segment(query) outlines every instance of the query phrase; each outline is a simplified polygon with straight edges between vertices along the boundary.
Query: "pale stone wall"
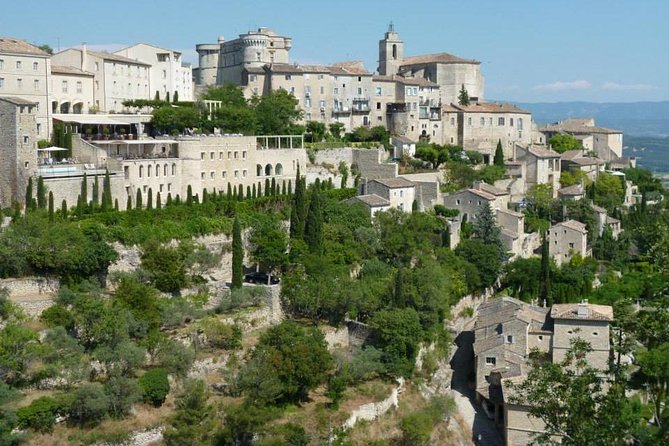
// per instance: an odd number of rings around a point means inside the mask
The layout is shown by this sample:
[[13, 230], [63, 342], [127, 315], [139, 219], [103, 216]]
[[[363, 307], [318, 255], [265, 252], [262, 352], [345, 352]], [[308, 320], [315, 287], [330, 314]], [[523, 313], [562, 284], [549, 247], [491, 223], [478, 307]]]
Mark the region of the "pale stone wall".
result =
[[563, 361], [567, 352], [571, 347], [570, 342], [573, 339], [579, 338], [589, 343], [594, 350], [587, 355], [588, 364], [597, 369], [603, 371], [607, 369], [610, 350], [609, 327], [609, 321], [583, 320], [572, 319], [568, 320], [560, 319], [554, 320], [553, 355], [553, 362], [558, 363]]
[[399, 396], [404, 387], [404, 378], [398, 378], [398, 386], [393, 389], [389, 397], [382, 401], [377, 403], [371, 403], [360, 406], [359, 408], [353, 411], [351, 415], [346, 421], [342, 427], [346, 430], [352, 428], [359, 421], [370, 421], [374, 420], [385, 413], [392, 408], [397, 408], [399, 404]]
[[[74, 208], [77, 204], [78, 198], [81, 193], [81, 187], [83, 180], [83, 175], [79, 174], [75, 176], [65, 177], [45, 177], [44, 181], [47, 191], [53, 192], [54, 198], [54, 208], [60, 211], [62, 201], [66, 200], [68, 208]], [[118, 200], [120, 210], [125, 210], [127, 200], [123, 177], [115, 172], [111, 172], [110, 177], [112, 196], [112, 200]], [[93, 187], [96, 175], [87, 175], [87, 192], [89, 202], [92, 201], [93, 191]], [[100, 202], [103, 190], [104, 173], [97, 173], [99, 185], [99, 202]]]
[[37, 166], [37, 114], [36, 107], [27, 105], [16, 105], [0, 99], [0, 207], [10, 207], [14, 201], [25, 203], [25, 193], [28, 179], [34, 172]]
[[90, 107], [94, 105], [94, 77], [83, 73], [79, 74], [54, 72], [51, 76], [50, 99], [49, 107], [56, 106], [55, 113], [61, 113], [61, 105], [65, 103], [70, 103], [66, 113], [88, 113]]
[[545, 431], [545, 424], [539, 419], [530, 416], [526, 407], [509, 404], [504, 404], [505, 420], [506, 446], [525, 446], [531, 443], [533, 437], [533, 433]]
[[29, 297], [36, 297], [49, 298], [59, 291], [60, 283], [57, 278], [41, 277], [26, 277], [24, 278], [16, 278], [0, 279], [0, 288], [6, 288], [9, 292], [9, 297], [14, 300], [20, 300]]
[[557, 224], [550, 228], [548, 237], [550, 254], [554, 259], [558, 265], [568, 262], [574, 254], [579, 254], [583, 257], [589, 256], [589, 252], [587, 248], [587, 234], [560, 224]]
[[384, 163], [383, 160], [387, 155], [384, 149], [380, 149], [376, 150], [372, 149], [355, 149], [353, 152], [353, 163], [357, 164], [361, 177], [364, 179], [393, 178], [397, 176], [398, 170], [397, 164], [393, 163]]
[[529, 333], [527, 340], [527, 350], [530, 351], [535, 348], [547, 353], [552, 354], [553, 337], [553, 333]]
[[[501, 141], [505, 159], [511, 159], [514, 155], [514, 143], [531, 144], [531, 115], [523, 113], [482, 113], [464, 112], [463, 120], [462, 139], [459, 144], [468, 150], [475, 150], [490, 155], [490, 162], [492, 163], [498, 141]], [[504, 120], [500, 126], [500, 119]]]

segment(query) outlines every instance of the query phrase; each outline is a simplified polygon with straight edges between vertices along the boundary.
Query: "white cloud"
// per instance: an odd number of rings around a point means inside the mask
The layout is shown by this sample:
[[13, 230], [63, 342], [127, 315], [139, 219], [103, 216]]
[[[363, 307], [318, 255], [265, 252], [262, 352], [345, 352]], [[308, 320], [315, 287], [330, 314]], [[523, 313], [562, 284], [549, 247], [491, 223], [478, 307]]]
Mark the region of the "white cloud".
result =
[[622, 91], [643, 91], [656, 90], [657, 87], [647, 84], [622, 84], [614, 82], [604, 82], [601, 88], [605, 90]]
[[591, 83], [585, 80], [577, 80], [575, 81], [558, 81], [553, 83], [538, 85], [532, 88], [535, 90], [562, 91], [573, 90], [583, 90], [591, 88]]

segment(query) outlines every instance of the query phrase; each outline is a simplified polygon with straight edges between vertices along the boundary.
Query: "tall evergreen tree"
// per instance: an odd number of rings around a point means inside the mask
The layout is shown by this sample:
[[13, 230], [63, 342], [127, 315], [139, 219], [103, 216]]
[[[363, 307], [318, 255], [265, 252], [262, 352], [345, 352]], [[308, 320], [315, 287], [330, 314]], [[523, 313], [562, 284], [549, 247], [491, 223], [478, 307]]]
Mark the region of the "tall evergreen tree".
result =
[[193, 201], [193, 195], [192, 186], [189, 184], [187, 188], [187, 195], [186, 204], [188, 205], [192, 205]]
[[271, 196], [271, 187], [269, 178], [266, 178], [265, 181], [264, 194], [267, 198], [267, 196]]
[[165, 102], [169, 103], [170, 101], [170, 93], [171, 92], [167, 91], [165, 93]]
[[246, 190], [246, 197], [247, 199], [252, 198], [251, 186], [247, 185]]
[[238, 192], [238, 201], [243, 201], [244, 198], [243, 185], [240, 184], [238, 187], [237, 194]]
[[63, 199], [61, 205], [61, 215], [64, 220], [67, 219], [68, 213], [68, 208], [67, 203], [65, 199]]
[[393, 294], [395, 306], [398, 308], [404, 308], [406, 305], [404, 290], [404, 268], [400, 265], [397, 271], [395, 279], [394, 296]]
[[109, 172], [107, 169], [103, 181], [103, 188], [101, 206], [103, 212], [111, 209], [112, 205], [112, 201], [111, 182]]
[[208, 201], [208, 192], [206, 188], [203, 189], [203, 194], [202, 201], [203, 203], [207, 203]]
[[321, 191], [317, 181], [311, 195], [304, 231], [304, 240], [312, 253], [322, 253], [323, 235], [322, 231], [323, 223], [323, 211]]
[[553, 305], [552, 292], [551, 294], [550, 271], [550, 258], [548, 238], [547, 235], [547, 231], [543, 231], [542, 238], [542, 247], [541, 266], [540, 273], [541, 279], [539, 301], [540, 299], [540, 304], [542, 303], [549, 307]]
[[286, 188], [286, 181], [284, 180], [282, 181], [281, 194], [283, 196], [285, 196], [287, 191]]
[[297, 171], [295, 195], [294, 193], [291, 210], [290, 231], [290, 238], [299, 239], [303, 237], [306, 217], [306, 193], [303, 180], [300, 176], [300, 170], [298, 165]]
[[503, 167], [504, 165], [504, 156], [502, 144], [500, 139], [497, 144], [493, 162], [494, 165]]
[[141, 189], [138, 188], [137, 190], [135, 204], [135, 208], [138, 209], [142, 209], [143, 205], [142, 200], [142, 196]]
[[159, 90], [156, 90], [154, 97], [154, 101], [160, 101], [160, 95]]
[[69, 158], [73, 157], [72, 156], [73, 139], [71, 127], [68, 127], [65, 132], [64, 135], [64, 148], [68, 149], [66, 156]]
[[175, 103], [179, 102], [178, 90], [177, 92], [175, 89], [173, 97], [173, 103]]
[[277, 188], [276, 180], [277, 179], [273, 178], [271, 180], [270, 192], [271, 190], [270, 195], [273, 196], [277, 195], [277, 193], [276, 186]]
[[53, 222], [54, 220], [54, 199], [53, 194], [50, 190], [48, 197], [48, 216], [49, 222]]
[[172, 197], [171, 192], [168, 192], [168, 194], [166, 202], [166, 207], [169, 207], [172, 203]]
[[13, 212], [11, 222], [14, 223], [18, 222], [18, 221], [21, 217], [21, 208], [19, 203], [15, 201], [13, 204]]
[[458, 95], [458, 99], [459, 105], [466, 106], [470, 105], [470, 99], [467, 91], [465, 88], [464, 84], [462, 84]]
[[444, 232], [442, 234], [442, 246], [450, 249], [451, 233], [450, 226], [447, 222]]
[[97, 208], [99, 204], [99, 182], [98, 175], [95, 175], [94, 179], [94, 183], [92, 189], [92, 208]]
[[33, 210], [33, 181], [32, 177], [28, 177], [28, 183], [26, 189], [26, 195], [25, 199], [26, 203], [26, 211], [31, 210]]
[[161, 196], [160, 192], [158, 192], [156, 198], [156, 206], [155, 206], [158, 210], [162, 208], [162, 203]]
[[83, 210], [83, 208], [88, 206], [88, 196], [87, 175], [84, 171], [83, 179], [82, 179], [80, 196], [81, 198], [81, 207]]
[[129, 194], [127, 197], [126, 207], [126, 211], [128, 211], [132, 210], [132, 202], [131, 197]]
[[252, 195], [251, 195], [254, 200], [257, 196], [256, 184], [254, 183], [252, 187]]
[[231, 183], [228, 182], [227, 187], [227, 192], [226, 196], [227, 200], [231, 200], [233, 196], [232, 193], [232, 187]]
[[153, 197], [152, 188], [150, 188], [148, 189], [147, 198], [147, 202], [146, 209], [148, 210], [152, 210], [153, 208]]
[[44, 183], [43, 177], [39, 176], [37, 180], [37, 205], [38, 209], [44, 209], [47, 205], [47, 200], [46, 189]]
[[236, 216], [233, 225], [232, 254], [232, 288], [234, 289], [242, 287], [243, 279], [243, 259], [244, 253], [242, 237], [241, 225], [239, 220]]
[[290, 197], [292, 194], [292, 180], [288, 180], [288, 183], [287, 192]]
[[119, 210], [119, 203], [117, 198], [115, 198], [114, 201], [114, 209], [117, 213]]
[[484, 203], [476, 217], [476, 219], [473, 224], [473, 233], [476, 238], [481, 240], [486, 244], [490, 244], [499, 248], [501, 258], [503, 257], [505, 252], [505, 248], [501, 239], [501, 231], [496, 221], [495, 214], [488, 202], [484, 202]]

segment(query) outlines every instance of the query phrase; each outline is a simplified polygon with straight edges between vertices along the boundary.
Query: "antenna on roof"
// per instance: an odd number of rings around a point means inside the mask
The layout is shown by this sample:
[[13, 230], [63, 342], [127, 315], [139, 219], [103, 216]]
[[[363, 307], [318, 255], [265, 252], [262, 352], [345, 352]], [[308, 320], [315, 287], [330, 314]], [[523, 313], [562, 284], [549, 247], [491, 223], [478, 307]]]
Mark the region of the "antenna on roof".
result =
[[395, 32], [394, 25], [392, 21], [391, 21], [388, 28], [388, 32], [392, 32], [391, 33]]

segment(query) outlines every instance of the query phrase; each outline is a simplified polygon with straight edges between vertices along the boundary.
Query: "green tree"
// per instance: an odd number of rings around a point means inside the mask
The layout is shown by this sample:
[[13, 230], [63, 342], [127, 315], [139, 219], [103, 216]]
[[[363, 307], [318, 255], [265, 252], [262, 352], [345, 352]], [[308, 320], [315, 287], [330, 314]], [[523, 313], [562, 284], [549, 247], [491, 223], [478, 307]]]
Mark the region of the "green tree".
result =
[[152, 188], [150, 188], [148, 189], [147, 198], [147, 204], [146, 209], [148, 210], [152, 210], [153, 208], [153, 195]]
[[621, 177], [607, 173], [600, 173], [597, 179], [592, 185], [593, 200], [596, 204], [605, 208], [610, 212], [612, 211], [618, 206], [622, 205], [624, 199], [625, 191]]
[[561, 153], [571, 150], [576, 150], [583, 149], [582, 144], [578, 139], [569, 134], [563, 133], [556, 133], [548, 140], [549, 144], [554, 151]]
[[[255, 379], [259, 376], [254, 373], [241, 372], [239, 377], [241, 387], [247, 395], [247, 402], [254, 404], [274, 404], [281, 401], [290, 402], [305, 401], [309, 391], [325, 381], [328, 373], [333, 368], [333, 361], [326, 344], [323, 334], [316, 328], [304, 328], [295, 322], [285, 321], [280, 324], [272, 327], [262, 334], [258, 343], [251, 355], [251, 359], [245, 369], [254, 367], [269, 371], [269, 374], [264, 374], [260, 383]], [[259, 392], [265, 388], [264, 384], [265, 379], [276, 380], [279, 385], [278, 393], [263, 401]]]
[[504, 154], [502, 145], [501, 140], [498, 140], [498, 142], [496, 148], [496, 152], [495, 150], [493, 165], [503, 167], [504, 165]]
[[68, 210], [67, 203], [65, 199], [63, 199], [63, 200], [61, 203], [61, 216], [65, 221], [67, 218], [68, 214]]
[[295, 122], [302, 118], [302, 110], [298, 107], [299, 103], [298, 100], [284, 89], [278, 89], [260, 97], [254, 97], [251, 101], [251, 106], [255, 110], [257, 121], [257, 134], [262, 135], [283, 135], [292, 134], [295, 129]]
[[141, 188], [137, 188], [136, 194], [135, 207], [136, 209], [141, 210], [143, 206], [142, 199], [142, 193]]
[[94, 179], [94, 183], [92, 189], [92, 208], [96, 210], [99, 204], [99, 182], [98, 175], [95, 175]]
[[311, 195], [308, 212], [305, 224], [304, 239], [312, 253], [318, 253], [322, 252], [323, 242], [323, 216], [322, 199], [321, 193], [317, 186], [313, 188]]
[[37, 182], [37, 208], [42, 209], [46, 208], [47, 204], [46, 188], [45, 187], [43, 178], [39, 175]]
[[162, 406], [170, 390], [170, 385], [168, 379], [168, 375], [166, 370], [162, 368], [156, 368], [148, 371], [138, 379], [139, 386], [142, 390], [144, 400], [156, 407]]
[[[34, 202], [33, 193], [33, 181], [32, 177], [28, 177], [28, 183], [26, 189], [26, 196], [25, 200], [26, 204], [26, 211], [30, 210], [34, 210], [35, 207], [36, 209], [36, 202]], [[35, 203], [35, 206], [32, 205]]]
[[105, 418], [109, 411], [109, 397], [105, 394], [103, 385], [97, 383], [87, 383], [82, 385], [74, 391], [70, 405], [68, 410], [70, 419], [74, 422], [81, 425], [95, 425]]
[[459, 105], [466, 106], [470, 105], [470, 100], [469, 95], [466, 89], [465, 88], [464, 84], [462, 84], [458, 96], [458, 101]]
[[335, 140], [340, 140], [345, 127], [343, 123], [338, 122], [334, 122], [334, 123], [329, 124], [329, 130], [332, 136]]
[[175, 103], [175, 104], [179, 102], [178, 90], [177, 92], [175, 89], [173, 97], [173, 103]]
[[163, 435], [166, 446], [201, 446], [211, 443], [215, 429], [214, 409], [208, 403], [207, 385], [201, 380], [187, 380], [184, 385], [176, 400], [176, 409], [169, 422], [169, 426], [165, 430]]
[[324, 123], [316, 121], [308, 121], [306, 125], [306, 131], [308, 135], [310, 135], [312, 142], [320, 142], [324, 139], [326, 131], [326, 126]]
[[286, 234], [280, 222], [276, 220], [266, 220], [257, 224], [253, 227], [249, 236], [249, 241], [252, 260], [259, 264], [265, 270], [271, 272], [281, 269], [287, 265], [288, 259], [287, 255], [288, 243]]
[[103, 187], [101, 207], [102, 211], [105, 212], [111, 210], [113, 204], [112, 202], [111, 181], [108, 169], [106, 170], [104, 179], [103, 180]]
[[372, 317], [369, 324], [378, 337], [380, 346], [383, 352], [383, 361], [390, 373], [397, 376], [411, 376], [414, 366], [419, 344], [423, 335], [423, 329], [420, 322], [418, 313], [412, 308], [381, 310]]
[[54, 219], [54, 199], [53, 194], [50, 190], [49, 192], [48, 199], [48, 216], [49, 222], [53, 223]]
[[179, 248], [168, 247], [161, 244], [154, 240], [149, 242], [143, 247], [141, 257], [141, 262], [142, 269], [148, 273], [154, 286], [159, 290], [165, 292], [176, 292], [188, 285], [188, 278], [186, 273], [185, 254], [181, 252]]
[[233, 224], [232, 245], [233, 254], [232, 267], [232, 287], [233, 289], [242, 287], [243, 279], [243, 262], [244, 252], [242, 236], [241, 224], [238, 218], [236, 217]]
[[484, 202], [479, 211], [473, 224], [473, 235], [487, 245], [491, 245], [497, 247], [500, 253], [500, 257], [504, 257], [505, 249], [501, 237], [501, 231], [497, 223], [494, 211], [492, 209], [488, 201]]
[[492, 286], [496, 281], [501, 270], [502, 261], [501, 261], [498, 247], [493, 245], [488, 245], [477, 239], [463, 240], [458, 246], [455, 251], [458, 256], [475, 266], [479, 274], [481, 281], [481, 287], [486, 288]]
[[293, 239], [301, 239], [304, 235], [304, 230], [306, 222], [307, 211], [306, 202], [306, 189], [305, 180], [300, 177], [300, 168], [298, 164], [296, 178], [296, 187], [292, 202], [290, 218], [290, 237]]

